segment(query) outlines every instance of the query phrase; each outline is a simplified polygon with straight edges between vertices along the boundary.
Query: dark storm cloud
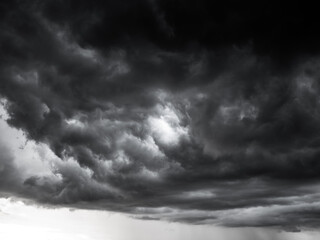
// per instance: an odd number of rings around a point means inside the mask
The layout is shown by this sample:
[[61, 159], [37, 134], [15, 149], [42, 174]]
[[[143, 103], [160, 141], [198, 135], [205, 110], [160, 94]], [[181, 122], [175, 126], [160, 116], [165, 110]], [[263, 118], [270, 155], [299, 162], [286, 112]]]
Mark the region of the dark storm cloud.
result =
[[267, 3], [256, 5], [200, 2], [181, 1], [96, 1], [92, 3], [84, 1], [29, 1], [12, 1], [1, 3], [1, 72], [0, 95], [6, 100], [7, 122], [13, 127], [23, 130], [30, 140], [48, 145], [56, 156], [50, 162], [44, 154], [43, 159], [51, 163], [51, 175], [39, 174], [17, 176], [25, 170], [14, 165], [11, 155], [1, 149], [1, 190], [49, 204], [122, 211], [146, 219], [160, 219], [198, 224], [214, 223], [229, 226], [273, 226], [296, 231], [298, 227], [318, 227], [317, 213], [319, 209], [317, 190], [320, 166], [318, 162], [319, 152], [319, 67], [318, 49], [315, 44], [318, 36], [315, 26], [317, 17], [303, 7], [292, 5], [274, 7]]
[[318, 15], [315, 6], [305, 5], [294, 3], [273, 3], [269, 1], [249, 2], [227, 1], [175, 1], [139, 0], [134, 2], [122, 0], [123, 1], [95, 1], [94, 3], [85, 1], [69, 1], [65, 3], [58, 1], [47, 1], [42, 8], [46, 16], [50, 19], [69, 26], [82, 44], [107, 48], [111, 45], [125, 45], [130, 48], [143, 44], [153, 44], [163, 49], [176, 51], [200, 45], [215, 49], [227, 46], [246, 46], [252, 43], [257, 53], [271, 55], [277, 58], [288, 60], [297, 54], [312, 54], [318, 51], [319, 32], [317, 30]]

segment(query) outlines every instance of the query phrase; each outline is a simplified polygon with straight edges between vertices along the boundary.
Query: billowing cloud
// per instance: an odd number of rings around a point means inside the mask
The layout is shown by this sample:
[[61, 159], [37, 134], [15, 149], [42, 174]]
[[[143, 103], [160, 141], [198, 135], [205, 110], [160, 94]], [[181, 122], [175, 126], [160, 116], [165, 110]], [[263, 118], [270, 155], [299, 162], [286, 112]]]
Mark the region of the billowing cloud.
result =
[[[38, 168], [26, 163], [26, 158], [14, 152], [17, 147], [8, 147], [4, 136], [0, 142], [0, 192], [34, 200], [39, 203], [84, 208], [104, 209], [129, 213], [138, 218], [186, 222], [196, 224], [215, 224], [229, 226], [270, 226], [295, 231], [300, 227], [317, 227], [320, 209], [317, 190], [319, 186], [319, 119], [319, 59], [316, 48], [310, 53], [309, 37], [304, 42], [291, 40], [296, 50], [289, 48], [279, 50], [283, 40], [288, 40], [276, 25], [274, 31], [280, 34], [280, 41], [271, 37], [273, 22], [257, 17], [259, 23], [268, 23], [265, 29], [253, 35], [251, 30], [258, 27], [242, 7], [238, 13], [233, 8], [227, 10], [221, 5], [222, 13], [212, 17], [206, 12], [205, 4], [199, 3], [192, 12], [190, 2], [181, 3], [185, 8], [178, 8], [167, 1], [132, 1], [108, 2], [105, 7], [97, 3], [48, 1], [24, 3], [11, 2], [2, 4], [3, 10], [0, 38], [1, 54], [0, 75], [0, 94], [3, 100], [5, 120], [9, 125], [25, 134], [25, 139], [32, 142]], [[310, 37], [312, 32], [301, 27], [297, 28]], [[291, 60], [281, 55], [290, 51]], [[291, 9], [292, 15], [298, 10]]]

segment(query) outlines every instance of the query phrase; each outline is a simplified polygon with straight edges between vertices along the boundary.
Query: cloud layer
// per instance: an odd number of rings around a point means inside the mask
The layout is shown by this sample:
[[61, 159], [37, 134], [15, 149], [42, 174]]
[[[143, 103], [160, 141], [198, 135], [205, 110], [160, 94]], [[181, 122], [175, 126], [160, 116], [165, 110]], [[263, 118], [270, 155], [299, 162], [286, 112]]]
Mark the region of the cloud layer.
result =
[[[243, 7], [238, 11], [220, 6], [222, 16], [211, 17], [204, 2], [195, 6], [188, 2], [176, 5], [168, 1], [122, 1], [105, 5], [54, 1], [19, 3], [2, 3], [1, 43], [0, 92], [8, 116], [6, 120], [10, 126], [19, 129], [36, 145], [47, 146], [34, 150], [47, 165], [42, 172], [32, 171], [32, 166], [19, 167], [19, 156], [14, 157], [6, 145], [6, 139], [2, 139], [0, 147], [0, 187], [2, 192], [19, 195], [42, 203], [122, 211], [143, 219], [160, 219], [198, 224], [214, 223], [229, 226], [279, 226], [293, 231], [300, 227], [317, 227], [320, 208], [317, 191], [319, 184], [319, 103], [319, 60], [316, 47], [310, 52], [313, 15], [303, 21], [296, 18], [297, 8], [289, 9], [291, 18], [282, 21], [278, 13], [276, 20], [280, 25], [270, 30], [268, 7], [264, 11], [264, 18], [251, 16]], [[281, 49], [282, 44], [293, 31], [289, 26], [293, 20], [306, 38], [292, 40], [291, 45]], [[256, 30], [259, 24], [268, 23], [260, 32]], [[271, 33], [278, 33], [281, 40], [271, 37]], [[305, 25], [310, 20], [309, 28], [302, 28], [299, 24]], [[263, 10], [256, 8], [256, 14]], [[282, 27], [286, 31], [281, 35]]]

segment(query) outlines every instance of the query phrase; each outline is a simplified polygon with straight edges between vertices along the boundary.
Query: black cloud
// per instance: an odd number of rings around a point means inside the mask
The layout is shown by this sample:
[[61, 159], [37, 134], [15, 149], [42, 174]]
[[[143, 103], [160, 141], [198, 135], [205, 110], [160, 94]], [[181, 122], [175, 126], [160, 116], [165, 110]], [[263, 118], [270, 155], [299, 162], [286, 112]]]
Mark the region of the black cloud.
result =
[[295, 231], [298, 227], [317, 227], [319, 206], [316, 188], [319, 181], [319, 83], [319, 55], [316, 13], [300, 6], [276, 6], [269, 3], [241, 4], [181, 1], [69, 1], [65, 3], [61, 1], [12, 1], [1, 3], [2, 21], [0, 25], [1, 67], [0, 95], [5, 99], [9, 125], [24, 131], [29, 139], [47, 144], [58, 157], [68, 163], [56, 165], [52, 170], [61, 179], [57, 182], [48, 177], [35, 175], [26, 179], [15, 179], [17, 169], [11, 163], [7, 150], [1, 149], [0, 190], [24, 196], [43, 203], [123, 211], [145, 219], [161, 219], [194, 223], [212, 223], [230, 226], [278, 226]]

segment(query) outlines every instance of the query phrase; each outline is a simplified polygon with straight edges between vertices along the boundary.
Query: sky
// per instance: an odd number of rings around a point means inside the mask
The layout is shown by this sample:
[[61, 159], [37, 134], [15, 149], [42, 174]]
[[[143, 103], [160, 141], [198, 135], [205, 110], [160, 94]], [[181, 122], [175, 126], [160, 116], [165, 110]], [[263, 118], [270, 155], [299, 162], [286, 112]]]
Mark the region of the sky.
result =
[[122, 0], [117, 1], [3, 0], [0, 4], [0, 233], [8, 239], [20, 239], [22, 235], [34, 239], [45, 236], [49, 239], [151, 239], [200, 239], [264, 239], [317, 239], [319, 234], [319, 219], [320, 209], [319, 194], [320, 180], [318, 158], [320, 154], [320, 103], [319, 92], [320, 34], [318, 30], [319, 15], [315, 6], [295, 3], [285, 4], [262, 1], [252, 3], [240, 1]]

